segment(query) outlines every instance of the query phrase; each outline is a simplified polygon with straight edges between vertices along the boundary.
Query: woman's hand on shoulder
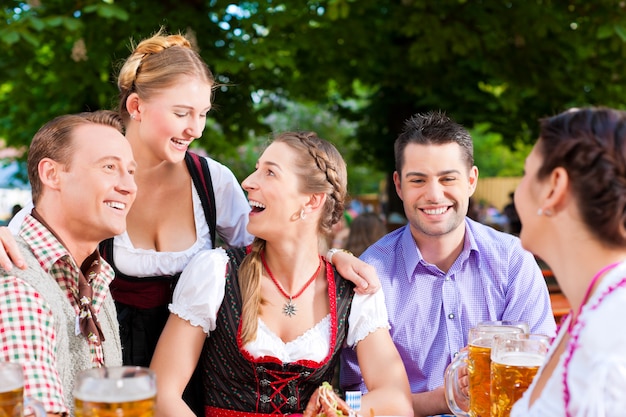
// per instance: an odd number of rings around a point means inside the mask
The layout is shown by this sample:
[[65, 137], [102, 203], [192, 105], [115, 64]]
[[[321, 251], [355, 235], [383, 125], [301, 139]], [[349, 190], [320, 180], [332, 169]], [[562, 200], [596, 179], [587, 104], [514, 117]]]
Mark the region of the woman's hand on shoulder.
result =
[[26, 263], [19, 249], [15, 238], [8, 227], [4, 226], [0, 228], [0, 266], [7, 271], [10, 271], [14, 265], [21, 269], [26, 269]]
[[381, 286], [377, 273], [374, 267], [363, 261], [346, 251], [339, 250], [333, 253], [331, 259], [334, 266], [342, 277], [354, 283], [356, 286], [355, 292], [359, 294], [372, 294], [379, 290]]

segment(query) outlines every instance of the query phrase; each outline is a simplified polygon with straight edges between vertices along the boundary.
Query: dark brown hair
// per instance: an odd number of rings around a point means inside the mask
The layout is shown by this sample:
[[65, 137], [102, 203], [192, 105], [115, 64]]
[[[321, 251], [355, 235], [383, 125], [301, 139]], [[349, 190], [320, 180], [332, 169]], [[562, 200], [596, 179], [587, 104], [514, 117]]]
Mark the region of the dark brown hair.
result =
[[468, 169], [474, 165], [473, 150], [473, 144], [471, 136], [468, 130], [461, 125], [457, 123], [441, 111], [432, 111], [424, 114], [416, 114], [405, 121], [404, 129], [394, 143], [395, 167], [396, 171], [400, 174], [404, 164], [405, 158], [404, 152], [407, 145], [411, 143], [423, 145], [441, 145], [451, 143], [456, 143], [462, 148]]
[[570, 180], [571, 188], [583, 221], [589, 231], [600, 241], [610, 246], [622, 246], [626, 244], [626, 112], [602, 107], [589, 107], [578, 109], [571, 109], [555, 116], [540, 120], [540, 136], [536, 146], [543, 159], [542, 165], [537, 173], [537, 178], [541, 180], [547, 178], [556, 167], [563, 167], [567, 172]]
[[386, 226], [384, 221], [375, 213], [368, 212], [359, 215], [351, 222], [348, 238], [344, 247], [358, 257], [372, 244], [386, 234]]

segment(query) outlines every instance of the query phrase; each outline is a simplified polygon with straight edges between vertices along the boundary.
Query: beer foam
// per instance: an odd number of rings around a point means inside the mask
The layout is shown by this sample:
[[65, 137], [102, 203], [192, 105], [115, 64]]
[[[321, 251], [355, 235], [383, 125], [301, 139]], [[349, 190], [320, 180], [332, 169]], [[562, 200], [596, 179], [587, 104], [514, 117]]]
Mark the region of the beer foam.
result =
[[113, 403], [137, 401], [148, 399], [156, 395], [156, 388], [149, 378], [131, 378], [113, 379], [87, 378], [82, 381], [80, 389], [74, 392], [74, 396], [82, 401]]
[[0, 392], [5, 392], [14, 390], [23, 387], [23, 378], [21, 374], [17, 373], [11, 369], [0, 369]]
[[506, 352], [493, 361], [501, 364], [509, 366], [528, 367], [538, 367], [542, 365], [544, 361], [545, 356], [536, 353], [524, 352]]

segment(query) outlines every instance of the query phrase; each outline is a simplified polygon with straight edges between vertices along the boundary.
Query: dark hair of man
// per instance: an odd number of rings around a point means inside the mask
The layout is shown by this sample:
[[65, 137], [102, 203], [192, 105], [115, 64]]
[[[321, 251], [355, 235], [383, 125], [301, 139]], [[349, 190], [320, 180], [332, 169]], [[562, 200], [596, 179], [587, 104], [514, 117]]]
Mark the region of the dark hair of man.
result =
[[35, 207], [40, 198], [43, 187], [38, 172], [39, 162], [45, 158], [49, 158], [69, 168], [71, 162], [73, 150], [73, 132], [79, 126], [89, 124], [99, 124], [112, 127], [123, 134], [123, 125], [122, 120], [118, 113], [107, 110], [98, 111], [58, 116], [41, 127], [32, 139], [27, 158], [27, 169], [32, 191], [32, 197]]
[[473, 143], [469, 131], [449, 117], [442, 111], [433, 111], [423, 114], [416, 114], [405, 121], [404, 128], [402, 132], [396, 140], [394, 146], [395, 164], [395, 168], [398, 173], [401, 173], [405, 159], [404, 151], [408, 144], [429, 145], [442, 145], [450, 143], [456, 143], [462, 148], [468, 169], [474, 165], [473, 150]]

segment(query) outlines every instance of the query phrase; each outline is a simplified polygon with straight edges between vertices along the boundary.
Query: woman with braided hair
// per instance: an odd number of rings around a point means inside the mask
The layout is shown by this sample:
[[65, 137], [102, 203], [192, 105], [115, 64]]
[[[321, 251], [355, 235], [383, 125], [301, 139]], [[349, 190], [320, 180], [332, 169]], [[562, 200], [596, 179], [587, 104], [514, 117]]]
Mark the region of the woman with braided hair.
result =
[[379, 415], [413, 415], [408, 380], [400, 357], [390, 337], [384, 297], [381, 291], [368, 295], [353, 294], [353, 284], [341, 277], [324, 258], [318, 255], [318, 244], [343, 214], [347, 180], [345, 163], [336, 148], [313, 133], [296, 132], [279, 134], [261, 156], [254, 171], [242, 184], [248, 195], [250, 207], [248, 231], [256, 237], [250, 246], [237, 249], [216, 249], [199, 253], [184, 270], [174, 293], [170, 317], [157, 346], [151, 366], [157, 373], [158, 414], [162, 416], [191, 415], [181, 399], [181, 394], [198, 361], [201, 366], [205, 389], [206, 416], [245, 416], [302, 413], [323, 382], [331, 381], [343, 345], [355, 348], [369, 392], [362, 398], [362, 410], [373, 409]]
[[[210, 70], [187, 38], [181, 35], [169, 35], [161, 30], [152, 36], [139, 42], [122, 65], [118, 75], [119, 111], [126, 128], [125, 135], [131, 145], [138, 166], [135, 177], [138, 188], [136, 200], [127, 218], [127, 231], [101, 244], [101, 254], [114, 268], [116, 276], [110, 287], [117, 308], [125, 365], [149, 366], [158, 339], [168, 317], [167, 305], [171, 300], [172, 290], [182, 270], [197, 252], [215, 247], [217, 234], [227, 246], [238, 247], [250, 244], [253, 238], [246, 230], [250, 208], [241, 187], [230, 169], [211, 158], [198, 156], [188, 150], [192, 142], [202, 136], [216, 83]], [[344, 276], [358, 285], [359, 291], [372, 292], [379, 287], [373, 268], [354, 257], [338, 252], [332, 259]], [[10, 270], [9, 256], [19, 267], [23, 259], [11, 234], [0, 228], [0, 265]], [[23, 217], [32, 210], [31, 205], [12, 221], [13, 233], [17, 233]]]
[[623, 330], [623, 318], [626, 313], [626, 112], [605, 108], [577, 108], [541, 120], [539, 138], [525, 163], [525, 174], [514, 195], [522, 224], [520, 237], [523, 246], [546, 262], [553, 271], [561, 289], [572, 307], [570, 314], [563, 322], [544, 364], [535, 377], [533, 383], [512, 409], [511, 416], [573, 416], [600, 417], [625, 414], [626, 410], [626, 334]]

